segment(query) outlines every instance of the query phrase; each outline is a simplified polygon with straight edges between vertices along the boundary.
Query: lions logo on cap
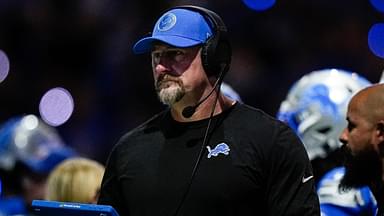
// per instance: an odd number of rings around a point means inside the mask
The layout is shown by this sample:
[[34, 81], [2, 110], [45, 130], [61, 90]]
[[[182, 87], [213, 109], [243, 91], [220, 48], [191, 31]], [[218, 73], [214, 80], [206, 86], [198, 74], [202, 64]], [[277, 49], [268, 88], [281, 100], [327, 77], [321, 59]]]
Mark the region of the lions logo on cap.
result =
[[171, 13], [166, 13], [160, 20], [158, 26], [158, 30], [161, 31], [166, 31], [172, 28], [176, 23], [176, 18], [175, 14]]

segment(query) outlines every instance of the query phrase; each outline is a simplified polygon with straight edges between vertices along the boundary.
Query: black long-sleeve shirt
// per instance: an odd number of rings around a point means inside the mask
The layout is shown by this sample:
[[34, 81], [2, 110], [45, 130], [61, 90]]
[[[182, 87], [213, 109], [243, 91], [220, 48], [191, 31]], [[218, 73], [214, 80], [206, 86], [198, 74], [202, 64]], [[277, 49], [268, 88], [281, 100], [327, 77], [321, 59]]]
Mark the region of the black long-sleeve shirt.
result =
[[[201, 160], [188, 192], [186, 192], [190, 181], [193, 168], [195, 166], [207, 126], [208, 119], [194, 122], [184, 123], [174, 121], [171, 116], [169, 110], [164, 111], [142, 125], [125, 135], [113, 149], [109, 157], [99, 199], [99, 204], [108, 204], [114, 206], [121, 215], [128, 216], [173, 216], [179, 205], [180, 209], [178, 216], [208, 216], [217, 215], [221, 216], [290, 215], [320, 215], [318, 198], [315, 192], [312, 169], [303, 145], [291, 129], [283, 123], [271, 117], [259, 110], [246, 105], [237, 103], [233, 107], [214, 117]], [[185, 199], [181, 205], [180, 202], [185, 194]]]

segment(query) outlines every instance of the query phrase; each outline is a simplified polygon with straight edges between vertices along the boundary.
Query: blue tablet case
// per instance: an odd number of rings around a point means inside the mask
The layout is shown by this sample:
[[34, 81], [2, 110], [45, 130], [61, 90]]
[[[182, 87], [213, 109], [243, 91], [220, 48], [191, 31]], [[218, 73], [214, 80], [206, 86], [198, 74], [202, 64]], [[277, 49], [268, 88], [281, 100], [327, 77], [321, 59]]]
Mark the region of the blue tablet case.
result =
[[86, 204], [85, 203], [63, 202], [54, 201], [40, 200], [32, 200], [32, 206], [34, 213], [34, 215], [39, 216], [120, 216], [113, 207], [108, 205]]

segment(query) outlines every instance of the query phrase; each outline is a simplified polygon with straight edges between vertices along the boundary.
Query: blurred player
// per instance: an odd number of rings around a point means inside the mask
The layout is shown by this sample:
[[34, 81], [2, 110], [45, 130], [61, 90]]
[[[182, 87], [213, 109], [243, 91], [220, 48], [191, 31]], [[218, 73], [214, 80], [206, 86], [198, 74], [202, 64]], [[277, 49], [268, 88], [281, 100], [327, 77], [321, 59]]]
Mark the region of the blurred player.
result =
[[336, 69], [326, 69], [312, 72], [304, 76], [295, 83], [289, 91], [286, 98], [281, 104], [277, 117], [281, 120], [286, 122], [293, 128], [303, 141], [314, 170], [314, 177], [317, 184], [317, 190], [320, 200], [322, 215], [375, 215], [376, 209], [376, 202], [371, 192], [367, 186], [355, 189], [345, 192], [339, 190], [339, 183], [346, 170], [342, 166], [343, 162], [343, 158], [339, 136], [347, 124], [346, 117], [347, 106], [350, 99], [355, 93], [365, 87], [370, 85], [371, 83], [358, 74]]
[[55, 129], [43, 123], [40, 119], [33, 115], [24, 116], [12, 118], [1, 125], [0, 130], [0, 177], [2, 181], [2, 192], [0, 202], [0, 215], [24, 215], [28, 214], [30, 204], [33, 199], [44, 199], [45, 187], [46, 179], [50, 171], [60, 162], [65, 159], [75, 155], [73, 150], [65, 146], [61, 138]]

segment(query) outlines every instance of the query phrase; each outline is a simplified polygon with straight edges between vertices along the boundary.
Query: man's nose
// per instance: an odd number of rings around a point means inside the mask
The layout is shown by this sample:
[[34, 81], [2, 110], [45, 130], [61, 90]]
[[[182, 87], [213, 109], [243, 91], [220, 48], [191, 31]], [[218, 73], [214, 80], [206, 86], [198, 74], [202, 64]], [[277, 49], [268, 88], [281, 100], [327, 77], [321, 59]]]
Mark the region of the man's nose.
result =
[[169, 73], [171, 70], [171, 66], [169, 62], [169, 60], [168, 62], [165, 58], [161, 58], [157, 61], [159, 62], [154, 62], [154, 70], [157, 75], [163, 74], [165, 73]]
[[339, 141], [345, 145], [348, 143], [348, 136], [347, 132], [348, 134], [347, 128], [344, 128], [339, 137]]

